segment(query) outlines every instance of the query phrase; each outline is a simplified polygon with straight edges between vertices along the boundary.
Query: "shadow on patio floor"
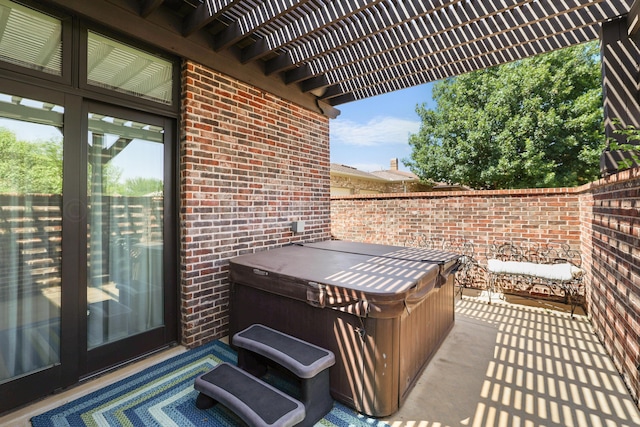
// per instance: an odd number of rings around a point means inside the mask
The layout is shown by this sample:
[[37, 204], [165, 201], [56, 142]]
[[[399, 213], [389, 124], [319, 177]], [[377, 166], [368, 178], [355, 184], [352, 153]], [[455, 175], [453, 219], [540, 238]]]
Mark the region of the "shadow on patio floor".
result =
[[[609, 427], [640, 426], [640, 413], [614, 366], [580, 310], [572, 321], [565, 305], [535, 300], [524, 300], [508, 297], [506, 302], [499, 300], [491, 305], [466, 290], [464, 299], [456, 299], [456, 319], [454, 327], [404, 403], [399, 412], [384, 419], [393, 427], [448, 427], [461, 426], [484, 427], [535, 427], [542, 426]], [[30, 426], [29, 419], [32, 415], [43, 412], [168, 358], [185, 350], [177, 347], [49, 398], [0, 418], [0, 425], [15, 426]]]
[[527, 305], [504, 302], [489, 304], [478, 298], [466, 297], [456, 300], [456, 321], [453, 329], [421, 377], [399, 412], [385, 419], [392, 427], [515, 426], [529, 427], [540, 426], [640, 426], [640, 413], [608, 355], [592, 330], [586, 317], [578, 313], [573, 320], [563, 307], [543, 303], [544, 308], [536, 307], [536, 301], [524, 301]]

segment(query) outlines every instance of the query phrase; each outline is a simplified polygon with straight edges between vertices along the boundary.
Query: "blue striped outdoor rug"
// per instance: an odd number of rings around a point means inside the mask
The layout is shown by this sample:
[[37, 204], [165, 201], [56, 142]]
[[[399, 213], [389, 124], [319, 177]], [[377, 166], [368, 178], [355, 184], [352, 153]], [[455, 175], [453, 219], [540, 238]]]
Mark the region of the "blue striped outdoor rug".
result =
[[[190, 350], [132, 376], [40, 415], [34, 417], [30, 420], [34, 427], [55, 426], [160, 426], [164, 427], [215, 426], [223, 426], [234, 427], [242, 424], [241, 420], [221, 405], [205, 410], [196, 409], [195, 402], [198, 392], [193, 389], [193, 383], [196, 376], [209, 370], [218, 363], [225, 361], [235, 364], [238, 356], [228, 345], [218, 340], [197, 348]], [[316, 425], [323, 426], [365, 426], [388, 427], [386, 423], [359, 414], [335, 401], [332, 411]], [[283, 381], [278, 385], [278, 380], [267, 375], [266, 380], [286, 390], [290, 385]]]

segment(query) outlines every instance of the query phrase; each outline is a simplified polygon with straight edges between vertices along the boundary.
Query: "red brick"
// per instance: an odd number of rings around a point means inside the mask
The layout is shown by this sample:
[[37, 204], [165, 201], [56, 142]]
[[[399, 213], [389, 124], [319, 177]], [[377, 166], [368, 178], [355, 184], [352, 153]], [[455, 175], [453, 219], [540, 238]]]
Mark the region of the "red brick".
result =
[[[180, 160], [182, 180], [180, 184], [181, 260], [180, 292], [184, 299], [181, 322], [182, 344], [193, 347], [227, 334], [229, 313], [228, 259], [242, 254], [299, 241], [328, 240], [330, 236], [329, 166], [329, 125], [327, 117], [305, 109], [196, 64], [188, 62], [183, 66], [183, 94]], [[307, 232], [293, 236], [289, 224], [295, 218], [307, 222]], [[323, 188], [328, 197], [314, 197], [310, 189]]]

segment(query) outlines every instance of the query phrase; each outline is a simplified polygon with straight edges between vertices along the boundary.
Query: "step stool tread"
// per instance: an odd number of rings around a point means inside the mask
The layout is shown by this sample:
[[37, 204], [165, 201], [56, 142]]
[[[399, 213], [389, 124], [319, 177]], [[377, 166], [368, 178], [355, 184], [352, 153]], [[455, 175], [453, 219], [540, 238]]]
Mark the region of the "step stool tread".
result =
[[297, 424], [305, 418], [305, 409], [303, 404], [270, 385], [251, 375], [233, 365], [223, 362], [218, 365], [208, 372], [199, 376], [195, 381], [194, 388], [203, 394], [210, 397], [228, 408], [251, 426], [292, 426]]
[[336, 360], [333, 352], [260, 324], [254, 324], [234, 335], [232, 342], [236, 346], [264, 356], [278, 363], [288, 369], [300, 378], [312, 378], [322, 371], [334, 365]]

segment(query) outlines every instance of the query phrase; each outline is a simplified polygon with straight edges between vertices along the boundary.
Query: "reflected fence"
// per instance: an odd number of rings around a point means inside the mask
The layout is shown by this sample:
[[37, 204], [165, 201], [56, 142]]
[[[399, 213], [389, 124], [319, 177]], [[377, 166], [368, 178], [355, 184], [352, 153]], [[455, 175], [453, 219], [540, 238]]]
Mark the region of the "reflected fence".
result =
[[[11, 291], [13, 298], [17, 295], [27, 295], [52, 287], [59, 287], [61, 282], [62, 230], [62, 196], [41, 194], [25, 195], [1, 194], [0, 199], [0, 298], [8, 299]], [[106, 247], [100, 249], [103, 255], [99, 260], [106, 265], [110, 262], [109, 255], [125, 241], [137, 243], [162, 239], [163, 197], [143, 197], [103, 196], [102, 205], [107, 205], [116, 213], [104, 221], [105, 227], [100, 231], [105, 235], [104, 242], [110, 242], [112, 248]], [[98, 212], [109, 212], [100, 206]]]

